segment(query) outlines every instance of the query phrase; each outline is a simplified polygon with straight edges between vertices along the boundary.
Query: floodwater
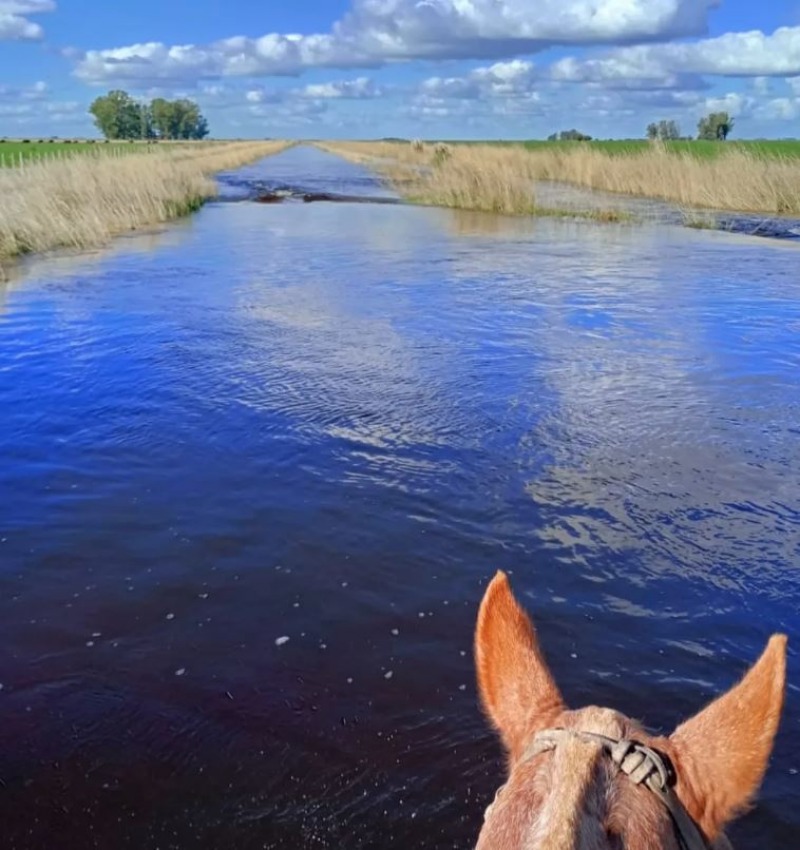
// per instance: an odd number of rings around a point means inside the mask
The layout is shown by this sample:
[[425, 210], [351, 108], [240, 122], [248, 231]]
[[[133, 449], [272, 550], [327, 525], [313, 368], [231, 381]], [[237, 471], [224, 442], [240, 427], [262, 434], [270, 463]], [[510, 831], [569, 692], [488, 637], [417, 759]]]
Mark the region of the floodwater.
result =
[[[740, 846], [793, 850], [800, 830], [800, 672], [797, 661], [800, 572], [800, 253], [795, 245], [673, 228], [504, 219], [398, 205], [285, 203], [265, 206], [244, 201], [213, 204], [160, 237], [120, 241], [107, 253], [31, 264], [0, 298], [0, 828], [5, 850], [68, 848], [470, 848], [502, 772], [502, 755], [477, 706], [470, 641], [481, 593], [496, 568], [505, 568], [536, 621], [553, 668], [569, 702], [612, 705], [664, 732], [737, 680], [774, 630], [790, 633], [790, 686], [783, 723], [760, 804], [730, 832]], [[229, 202], [251, 181], [354, 194], [383, 193], [366, 171], [301, 147], [223, 179]]]

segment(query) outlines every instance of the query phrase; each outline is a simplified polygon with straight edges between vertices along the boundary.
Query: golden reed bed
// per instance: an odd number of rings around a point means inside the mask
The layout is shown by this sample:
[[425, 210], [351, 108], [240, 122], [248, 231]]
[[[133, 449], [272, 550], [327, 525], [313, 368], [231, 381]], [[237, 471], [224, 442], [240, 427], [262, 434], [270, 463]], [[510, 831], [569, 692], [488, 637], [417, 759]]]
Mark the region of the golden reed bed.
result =
[[[663, 145], [652, 145], [641, 152], [612, 155], [585, 145], [531, 151], [517, 145], [462, 145], [440, 146], [418, 143], [323, 142], [318, 147], [377, 169], [402, 195], [419, 203], [517, 214], [569, 212], [539, 208], [536, 204], [536, 181], [558, 181], [595, 190], [664, 200], [682, 207], [781, 215], [800, 215], [800, 158], [767, 158], [737, 149], [727, 150], [712, 158], [697, 158], [690, 153], [668, 152]], [[594, 218], [603, 217], [601, 209], [587, 212]]]
[[234, 168], [283, 150], [289, 142], [232, 142], [156, 147], [150, 150], [123, 155], [83, 154], [57, 160], [30, 161], [20, 167], [0, 169], [0, 259], [58, 248], [86, 248], [102, 245], [115, 236], [138, 228], [161, 223], [191, 211], [217, 192], [210, 175], [219, 171]]

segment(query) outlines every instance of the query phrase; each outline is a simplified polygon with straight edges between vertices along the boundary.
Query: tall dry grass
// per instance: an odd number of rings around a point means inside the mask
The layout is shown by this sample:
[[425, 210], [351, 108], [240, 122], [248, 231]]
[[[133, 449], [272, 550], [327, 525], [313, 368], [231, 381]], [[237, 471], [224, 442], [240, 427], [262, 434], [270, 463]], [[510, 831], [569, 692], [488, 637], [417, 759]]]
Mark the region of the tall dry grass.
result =
[[31, 161], [20, 167], [0, 170], [0, 259], [58, 248], [84, 248], [102, 245], [116, 235], [150, 225], [161, 223], [194, 210], [216, 193], [216, 186], [210, 175], [219, 171], [234, 168], [285, 149], [287, 142], [241, 142], [172, 147], [121, 156], [103, 153], [78, 155], [61, 160]]
[[570, 147], [557, 146], [526, 150], [520, 146], [451, 145], [450, 155], [438, 161], [434, 146], [393, 143], [345, 143], [325, 143], [324, 149], [376, 168], [405, 196], [416, 201], [471, 209], [521, 213], [531, 212], [536, 181], [558, 181], [595, 190], [663, 200], [683, 207], [781, 215], [800, 214], [800, 158], [766, 157], [739, 148], [725, 149], [716, 157], [698, 158], [687, 152], [671, 152], [662, 145], [652, 145], [643, 150], [613, 155], [578, 143]]
[[533, 173], [530, 155], [518, 147], [492, 146], [456, 146], [412, 144], [344, 142], [319, 144], [322, 149], [371, 166], [380, 173], [403, 196], [417, 203], [454, 208], [511, 214], [532, 213], [536, 211]]
[[652, 145], [643, 152], [624, 155], [611, 155], [583, 146], [567, 151], [557, 149], [532, 152], [537, 179], [563, 181], [592, 189], [660, 199], [689, 207], [780, 215], [800, 213], [800, 159], [784, 157], [769, 158], [738, 148], [723, 151], [718, 157], [698, 158], [687, 152], [670, 152], [662, 145]]

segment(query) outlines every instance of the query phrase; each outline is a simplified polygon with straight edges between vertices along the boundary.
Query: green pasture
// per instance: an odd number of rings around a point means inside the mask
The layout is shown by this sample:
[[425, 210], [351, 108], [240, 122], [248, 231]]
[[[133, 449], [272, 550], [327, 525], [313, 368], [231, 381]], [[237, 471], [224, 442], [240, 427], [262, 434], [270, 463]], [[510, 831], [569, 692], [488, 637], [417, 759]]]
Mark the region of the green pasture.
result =
[[0, 167], [14, 167], [31, 160], [46, 158], [56, 159], [86, 153], [119, 153], [139, 149], [142, 143], [117, 142], [105, 143], [101, 141], [97, 142], [79, 141], [75, 142], [35, 140], [0, 140]]
[[[800, 140], [776, 140], [728, 141], [724, 142], [700, 140], [682, 140], [663, 143], [670, 152], [690, 154], [699, 158], [712, 158], [730, 150], [743, 150], [759, 156], [768, 157], [800, 157]], [[583, 145], [602, 151], [610, 155], [629, 155], [647, 150], [651, 143], [646, 140], [597, 140], [589, 142], [561, 141], [527, 141], [520, 143], [528, 150], [538, 150], [552, 148], [563, 148], [568, 149]]]

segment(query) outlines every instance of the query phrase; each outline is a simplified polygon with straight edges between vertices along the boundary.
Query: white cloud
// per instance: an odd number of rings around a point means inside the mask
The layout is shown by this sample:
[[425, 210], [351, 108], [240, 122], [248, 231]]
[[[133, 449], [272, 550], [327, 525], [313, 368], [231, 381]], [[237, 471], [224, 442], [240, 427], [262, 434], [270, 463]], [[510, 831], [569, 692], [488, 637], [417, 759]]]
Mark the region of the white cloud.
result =
[[239, 36], [204, 45], [167, 45], [156, 42], [86, 52], [79, 56], [75, 74], [86, 82], [105, 83], [109, 81], [140, 82], [201, 77], [295, 75], [311, 67], [378, 67], [391, 61], [427, 58], [500, 58], [542, 50], [554, 45], [620, 44], [705, 34], [709, 12], [719, 0], [539, 0], [535, 4], [528, 0], [353, 0], [352, 9], [325, 34], [300, 35], [271, 33], [257, 39]]
[[55, 116], [62, 115], [71, 117], [80, 112], [86, 111], [85, 105], [75, 101], [55, 101], [45, 104], [45, 111], [51, 116]]
[[270, 126], [281, 125], [279, 126], [308, 125], [318, 123], [320, 119], [328, 110], [328, 103], [323, 100], [285, 99], [275, 103], [251, 103], [248, 107], [248, 114], [255, 118], [263, 118], [268, 120]]
[[0, 116], [6, 117], [24, 115], [30, 114], [32, 110], [29, 104], [20, 104], [0, 103]]
[[750, 112], [756, 103], [754, 98], [740, 92], [731, 92], [721, 96], [705, 98], [699, 111], [703, 113], [725, 111], [734, 117], [739, 117], [746, 113]]
[[246, 100], [250, 103], [261, 103], [266, 101], [268, 94], [265, 90], [257, 89], [259, 90], [251, 90], [247, 92], [245, 96]]
[[753, 90], [757, 95], [764, 96], [769, 94], [771, 90], [771, 81], [769, 77], [759, 76], [752, 79], [752, 86]]
[[684, 73], [677, 73], [668, 69], [645, 50], [633, 48], [599, 59], [578, 60], [573, 57], [566, 57], [554, 63], [549, 68], [549, 79], [560, 82], [582, 83], [610, 89], [691, 89], [702, 88], [707, 85], [700, 76]]
[[331, 103], [349, 100], [361, 100], [379, 98], [384, 92], [369, 77], [360, 77], [352, 80], [343, 80], [292, 88], [277, 89], [273, 88], [255, 87], [247, 90], [244, 94], [248, 114], [252, 117], [269, 119], [271, 123], [282, 126], [310, 125], [328, 118]]
[[760, 31], [732, 32], [718, 37], [689, 42], [681, 42], [620, 48], [599, 59], [581, 60], [571, 57], [556, 62], [550, 69], [553, 78], [575, 82], [595, 82], [610, 87], [616, 84], [622, 87], [640, 84], [644, 87], [693, 88], [702, 75], [715, 76], [766, 78], [774, 76], [800, 75], [800, 27], [782, 27], [769, 35]]
[[759, 119], [766, 121], [793, 121], [800, 117], [800, 97], [794, 98], [783, 97], [779, 98], [774, 98], [759, 105], [754, 112]]
[[674, 44], [655, 46], [649, 49], [656, 59], [672, 67], [696, 73], [729, 76], [781, 76], [800, 73], [800, 26], [780, 28], [770, 35], [757, 31], [730, 33], [711, 39], [706, 39], [690, 44]]
[[442, 119], [446, 118], [463, 120], [468, 117], [474, 117], [478, 114], [474, 105], [465, 100], [460, 100], [449, 98], [440, 98], [423, 95], [417, 98], [402, 110], [405, 115], [417, 120]]
[[525, 0], [354, 0], [353, 8], [334, 29], [334, 36], [358, 44], [367, 54], [388, 58], [439, 56], [478, 57], [488, 55], [502, 56], [520, 52], [521, 44], [532, 50], [555, 44], [587, 44], [614, 43], [701, 34], [706, 31], [708, 12], [717, 5], [717, 0], [540, 0], [535, 3]]
[[28, 101], [45, 99], [49, 93], [47, 83], [40, 81], [30, 86], [14, 87], [0, 85], [0, 102], [9, 101], [17, 101], [21, 100]]
[[476, 68], [464, 76], [456, 77], [430, 77], [421, 83], [406, 112], [410, 117], [425, 121], [440, 119], [458, 119], [459, 126], [474, 119], [478, 121], [497, 120], [498, 116], [508, 119], [522, 118], [535, 114], [544, 114], [548, 104], [534, 88], [537, 77], [536, 65], [528, 61], [517, 59]]
[[54, 0], [0, 0], [0, 41], [7, 40], [37, 40], [42, 38], [43, 30], [39, 24], [29, 20], [27, 16], [53, 11], [56, 7]]
[[384, 94], [384, 90], [376, 85], [373, 80], [367, 77], [361, 77], [351, 80], [344, 80], [315, 84], [310, 84], [303, 87], [286, 89], [272, 89], [264, 87], [255, 87], [246, 91], [244, 97], [249, 104], [284, 103], [299, 99], [323, 101], [328, 100], [361, 100], [377, 98]]
[[517, 97], [530, 94], [535, 76], [535, 66], [529, 61], [517, 60], [496, 63], [490, 66], [476, 68], [466, 76], [445, 78], [439, 77], [428, 78], [420, 86], [420, 95], [436, 98], [471, 99], [499, 97]]
[[383, 91], [368, 77], [360, 77], [354, 80], [344, 81], [337, 81], [318, 84], [310, 84], [296, 92], [302, 97], [324, 99], [368, 99], [382, 96]]
[[30, 123], [31, 119], [46, 117], [46, 121], [71, 119], [85, 111], [85, 105], [75, 101], [53, 101], [44, 104], [20, 103], [0, 103], [0, 116], [8, 118], [16, 118], [18, 123]]

